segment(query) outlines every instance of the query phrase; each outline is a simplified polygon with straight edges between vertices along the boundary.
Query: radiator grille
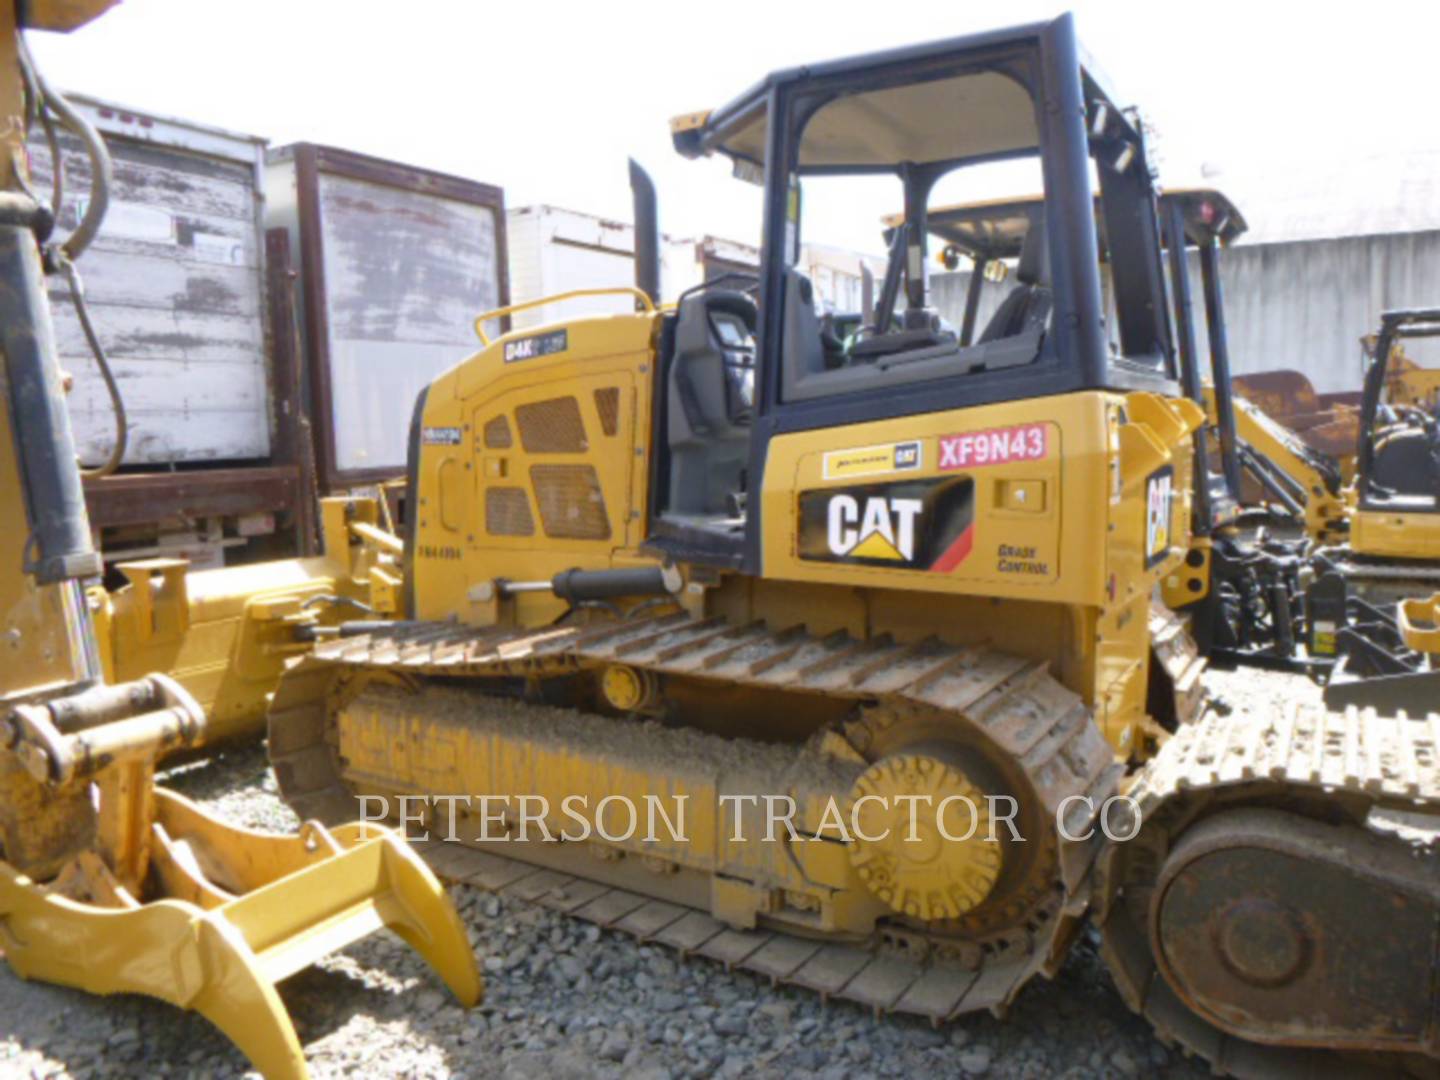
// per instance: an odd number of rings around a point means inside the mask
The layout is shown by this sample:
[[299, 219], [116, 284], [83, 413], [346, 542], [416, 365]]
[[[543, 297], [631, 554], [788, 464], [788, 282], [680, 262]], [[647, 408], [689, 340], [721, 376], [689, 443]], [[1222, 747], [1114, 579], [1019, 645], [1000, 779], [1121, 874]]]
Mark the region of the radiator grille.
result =
[[619, 389], [615, 387], [601, 388], [594, 391], [594, 399], [604, 436], [611, 437], [616, 436], [618, 429], [619, 397]]
[[517, 487], [487, 487], [485, 496], [486, 528], [491, 535], [506, 536], [533, 536], [535, 531], [533, 519], [525, 489]]
[[537, 465], [531, 466], [530, 475], [545, 535], [551, 538], [599, 540], [609, 539], [611, 532], [602, 494], [595, 469], [588, 465]]
[[526, 453], [572, 453], [585, 451], [587, 447], [584, 429], [577, 400], [572, 396], [566, 396], [516, 406], [515, 413], [522, 445]]
[[509, 424], [505, 415], [500, 414], [485, 423], [484, 428], [484, 442], [487, 449], [508, 449], [514, 444]]

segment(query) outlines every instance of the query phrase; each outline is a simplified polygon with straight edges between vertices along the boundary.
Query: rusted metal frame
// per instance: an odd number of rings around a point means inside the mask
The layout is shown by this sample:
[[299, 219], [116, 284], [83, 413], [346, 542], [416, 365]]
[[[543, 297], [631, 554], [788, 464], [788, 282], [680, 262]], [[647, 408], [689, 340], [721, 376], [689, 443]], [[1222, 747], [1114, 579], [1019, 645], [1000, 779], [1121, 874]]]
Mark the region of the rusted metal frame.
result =
[[299, 501], [300, 472], [293, 464], [156, 473], [120, 474], [85, 481], [86, 502], [92, 527], [144, 524], [171, 517], [196, 517], [258, 513], [290, 509]]
[[319, 550], [316, 505], [319, 493], [316, 489], [313, 453], [305, 428], [300, 359], [298, 345], [299, 329], [295, 308], [294, 288], [298, 275], [292, 261], [288, 231], [280, 227], [266, 231], [264, 241], [272, 384], [272, 459], [275, 464], [293, 466], [298, 470], [298, 489], [291, 515], [297, 553], [313, 557]]
[[357, 152], [319, 144], [300, 144], [297, 149], [309, 150], [319, 171], [364, 181], [470, 203], [498, 207], [503, 205], [503, 190], [495, 186], [400, 163], [368, 156]]
[[[316, 144], [299, 143], [294, 150], [301, 263], [304, 268], [302, 294], [306, 331], [306, 365], [310, 378], [310, 408], [321, 489], [326, 493], [359, 485], [375, 484], [395, 477], [395, 470], [382, 468], [344, 470], [338, 467], [329, 342], [330, 330], [326, 303], [324, 248], [320, 211], [320, 175], [327, 174], [446, 198], [489, 209], [494, 214], [497, 293], [501, 306], [509, 306], [508, 256], [503, 190], [494, 186]], [[509, 319], [501, 317], [501, 330], [509, 332]]]

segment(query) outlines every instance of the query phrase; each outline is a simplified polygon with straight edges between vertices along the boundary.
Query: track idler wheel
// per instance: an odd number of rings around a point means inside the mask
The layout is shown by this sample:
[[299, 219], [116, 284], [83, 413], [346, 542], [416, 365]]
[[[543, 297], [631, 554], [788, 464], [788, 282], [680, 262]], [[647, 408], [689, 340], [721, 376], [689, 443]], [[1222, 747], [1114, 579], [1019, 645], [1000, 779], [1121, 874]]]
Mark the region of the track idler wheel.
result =
[[929, 921], [957, 919], [979, 906], [989, 896], [1000, 874], [1003, 855], [986, 798], [955, 762], [948, 760], [943, 748], [923, 748], [886, 756], [868, 768], [856, 781], [851, 792], [855, 836], [849, 848], [851, 861], [868, 890], [898, 913]]

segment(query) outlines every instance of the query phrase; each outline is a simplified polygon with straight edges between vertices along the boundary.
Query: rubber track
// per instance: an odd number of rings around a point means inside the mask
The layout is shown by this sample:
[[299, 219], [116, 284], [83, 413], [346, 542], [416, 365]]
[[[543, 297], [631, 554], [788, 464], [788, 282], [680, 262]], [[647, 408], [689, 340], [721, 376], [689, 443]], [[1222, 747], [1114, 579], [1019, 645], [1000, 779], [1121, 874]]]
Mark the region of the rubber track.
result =
[[[1440, 815], [1440, 714], [1423, 719], [1385, 718], [1351, 707], [1342, 715], [1311, 704], [1293, 704], [1277, 717], [1266, 719], [1237, 711], [1227, 716], [1211, 713], [1173, 737], [1138, 774], [1128, 793], [1136, 801], [1144, 828], [1134, 844], [1112, 844], [1101, 858], [1096, 889], [1104, 957], [1127, 1004], [1150, 1021], [1159, 1036], [1205, 1058], [1220, 1075], [1273, 1076], [1357, 1075], [1343, 1059], [1294, 1048], [1266, 1048], [1226, 1035], [1193, 1015], [1157, 972], [1146, 935], [1137, 933], [1129, 918], [1117, 918], [1126, 889], [1146, 889], [1160, 868], [1146, 853], [1169, 850], [1183, 830], [1218, 803], [1241, 805], [1254, 800], [1345, 806], [1352, 821], [1363, 822], [1375, 808], [1428, 818]], [[1423, 853], [1437, 863], [1437, 894], [1440, 890], [1440, 845], [1433, 833]]]
[[[1023, 765], [1051, 817], [1067, 796], [1089, 794], [1097, 807], [1116, 790], [1123, 772], [1080, 698], [1055, 682], [1041, 663], [979, 647], [956, 647], [933, 638], [902, 645], [887, 636], [858, 640], [842, 632], [818, 638], [799, 626], [776, 631], [759, 622], [743, 625], [682, 614], [562, 630], [494, 630], [435, 624], [326, 643], [288, 673], [271, 708], [271, 757], [283, 795], [302, 817], [334, 820], [355, 815], [336, 762], [326, 707], [312, 700], [340, 668], [431, 676], [549, 676], [615, 662], [660, 672], [907, 707], [919, 705], [962, 714]], [[768, 978], [885, 1012], [910, 1013], [939, 1022], [979, 1010], [1001, 1011], [1036, 971], [1052, 973], [1088, 900], [1089, 872], [1098, 851], [1095, 841], [1070, 844], [1058, 838], [1061, 879], [1050, 898], [1013, 928], [979, 943], [964, 962], [939, 957], [955, 941], [935, 936], [933, 950], [915, 931], [903, 930], [903, 950], [878, 939], [864, 945], [830, 943], [772, 929], [735, 929], [702, 912], [458, 844], [421, 845], [439, 875], [552, 908], [591, 922]], [[1066, 824], [1072, 836], [1085, 833], [1092, 815], [1077, 801]]]

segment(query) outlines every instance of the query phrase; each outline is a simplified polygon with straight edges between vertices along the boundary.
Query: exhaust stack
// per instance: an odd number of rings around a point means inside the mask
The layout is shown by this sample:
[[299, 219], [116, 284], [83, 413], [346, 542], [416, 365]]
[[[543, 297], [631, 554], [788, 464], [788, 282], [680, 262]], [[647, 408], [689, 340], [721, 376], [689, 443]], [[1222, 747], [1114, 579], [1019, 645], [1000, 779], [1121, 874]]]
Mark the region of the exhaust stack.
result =
[[660, 238], [655, 187], [647, 171], [632, 158], [629, 162], [629, 174], [633, 200], [635, 231], [635, 285], [657, 305], [660, 301]]

